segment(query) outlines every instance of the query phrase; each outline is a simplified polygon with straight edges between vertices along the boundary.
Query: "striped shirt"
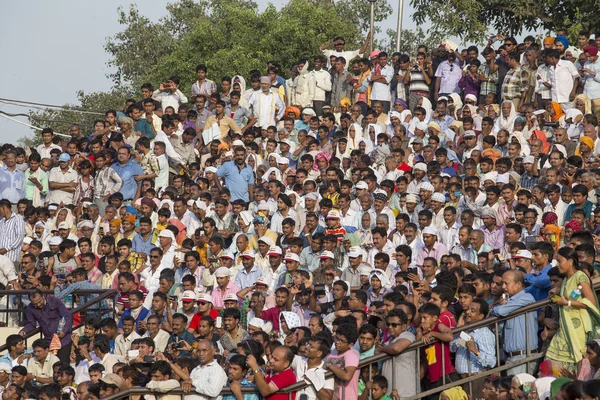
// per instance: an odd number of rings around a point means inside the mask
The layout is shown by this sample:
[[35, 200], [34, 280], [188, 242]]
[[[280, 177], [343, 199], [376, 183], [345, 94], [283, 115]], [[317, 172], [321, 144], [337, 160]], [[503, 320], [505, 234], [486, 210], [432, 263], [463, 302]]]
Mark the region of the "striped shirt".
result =
[[455, 368], [459, 374], [464, 374], [475, 373], [496, 367], [496, 347], [495, 336], [488, 328], [484, 327], [468, 332], [473, 338], [479, 353], [477, 356], [466, 347], [458, 344], [458, 337], [450, 343], [450, 347], [451, 351], [456, 353], [455, 364]]
[[11, 261], [15, 262], [19, 260], [23, 240], [25, 233], [25, 223], [23, 217], [17, 214], [12, 213], [12, 215], [8, 218], [4, 218], [0, 219], [0, 232], [2, 233], [0, 236], [0, 249], [6, 249], [7, 251], [6, 255]]
[[105, 197], [106, 195], [110, 195], [119, 191], [123, 185], [123, 181], [120, 177], [115, 170], [109, 167], [106, 167], [96, 173], [94, 196], [97, 199]]

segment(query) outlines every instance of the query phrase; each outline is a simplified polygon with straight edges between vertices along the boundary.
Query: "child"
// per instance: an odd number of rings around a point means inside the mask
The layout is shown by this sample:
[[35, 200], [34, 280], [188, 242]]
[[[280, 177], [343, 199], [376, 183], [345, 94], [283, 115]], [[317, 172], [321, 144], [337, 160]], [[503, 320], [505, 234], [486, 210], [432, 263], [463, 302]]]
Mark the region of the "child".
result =
[[[450, 347], [449, 343], [454, 339], [450, 327], [441, 322], [441, 311], [439, 306], [434, 303], [432, 293], [432, 302], [425, 304], [420, 308], [419, 312], [421, 319], [421, 324], [417, 332], [417, 341], [422, 340], [426, 343], [430, 343], [434, 338], [439, 340], [435, 343], [425, 347], [425, 352], [428, 368], [427, 370], [428, 380], [424, 389], [427, 390], [442, 386], [444, 383], [443, 371], [446, 373], [445, 382], [446, 384], [460, 379], [454, 367], [450, 358]], [[448, 315], [444, 314], [444, 320], [448, 321]], [[447, 305], [447, 299], [440, 303]], [[446, 342], [443, 347], [442, 353], [442, 342]]]
[[360, 371], [360, 378], [358, 384], [358, 388], [359, 400], [365, 400], [368, 396], [368, 390], [365, 390], [367, 385], [365, 384], [371, 382], [372, 378], [378, 375], [379, 369], [379, 364], [375, 362], [369, 365], [362, 367]]
[[442, 323], [451, 329], [455, 327], [456, 323], [454, 315], [448, 310], [449, 305], [454, 301], [454, 292], [449, 286], [443, 285], [439, 285], [432, 289], [431, 298], [430, 302], [434, 304], [440, 308], [440, 313], [439, 318]]
[[[360, 358], [359, 354], [353, 347], [358, 338], [358, 331], [355, 323], [343, 323], [338, 326], [334, 337], [335, 351], [330, 354], [326, 360], [324, 368], [332, 372], [335, 380], [334, 391], [334, 397], [344, 400], [343, 391], [346, 399], [354, 399], [358, 398], [358, 378], [359, 374], [358, 365]], [[344, 391], [342, 389], [343, 385]]]
[[242, 394], [241, 387], [252, 387], [256, 386], [245, 377], [248, 371], [248, 367], [246, 363], [246, 355], [234, 354], [229, 360], [229, 367], [227, 371], [228, 379], [227, 386], [231, 388], [232, 394], [223, 396], [222, 400], [234, 400], [242, 398], [249, 400], [256, 397], [256, 395], [251, 393]]
[[464, 325], [464, 311], [468, 308], [474, 297], [476, 297], [476, 290], [473, 284], [464, 283], [460, 286], [458, 290], [459, 303], [463, 312], [461, 314], [458, 321], [457, 326], [461, 326]]
[[[386, 394], [388, 386], [388, 380], [384, 376], [380, 375], [375, 375], [371, 381], [367, 383], [367, 388], [371, 390], [372, 400], [393, 400], [399, 400], [399, 397], [395, 388], [392, 392], [392, 397], [391, 397]], [[366, 389], [365, 393], [369, 393]]]
[[170, 210], [166, 208], [162, 208], [158, 210], [158, 219], [157, 228], [156, 228], [159, 232], [167, 228], [168, 222], [169, 217], [170, 218], [171, 214]]
[[165, 143], [161, 142], [154, 142], [154, 153], [158, 161], [159, 169], [158, 175], [155, 180], [155, 188], [157, 191], [163, 187], [168, 186], [169, 180], [169, 167], [168, 160], [166, 156], [166, 147]]

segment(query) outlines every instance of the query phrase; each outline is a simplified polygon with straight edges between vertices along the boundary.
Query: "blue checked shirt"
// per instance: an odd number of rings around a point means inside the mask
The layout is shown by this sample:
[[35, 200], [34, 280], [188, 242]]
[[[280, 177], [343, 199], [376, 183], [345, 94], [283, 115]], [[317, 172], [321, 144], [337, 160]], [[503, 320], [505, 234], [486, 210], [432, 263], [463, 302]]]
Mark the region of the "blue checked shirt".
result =
[[469, 335], [474, 339], [476, 346], [479, 351], [479, 355], [476, 355], [467, 348], [458, 344], [458, 337], [450, 343], [450, 347], [451, 351], [456, 353], [455, 366], [458, 374], [467, 374], [479, 372], [496, 367], [496, 354], [495, 337], [489, 328], [485, 327], [468, 332]]
[[[244, 400], [259, 400], [262, 398], [256, 393], [243, 393], [243, 396]], [[240, 383], [241, 388], [242, 387], [256, 387], [253, 383], [249, 382], [247, 378], [244, 378]], [[232, 394], [227, 394], [222, 396], [222, 400], [236, 400], [236, 396]], [[227, 381], [227, 386], [229, 386], [231, 381]]]

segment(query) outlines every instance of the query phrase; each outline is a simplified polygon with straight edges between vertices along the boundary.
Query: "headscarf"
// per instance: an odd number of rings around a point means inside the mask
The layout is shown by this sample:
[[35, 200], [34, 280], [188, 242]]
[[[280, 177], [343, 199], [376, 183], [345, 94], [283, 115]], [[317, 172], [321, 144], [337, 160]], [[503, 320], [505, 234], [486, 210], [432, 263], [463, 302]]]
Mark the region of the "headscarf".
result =
[[343, 97], [340, 101], [340, 107], [350, 107], [352, 105], [351, 100], [347, 97]]
[[246, 210], [239, 212], [239, 217], [241, 217], [244, 222], [247, 226], [252, 226], [252, 223], [253, 217], [251, 212], [247, 210]]
[[535, 377], [529, 374], [525, 373], [520, 373], [522, 374], [518, 374], [513, 377], [513, 382], [517, 382], [520, 387], [524, 384], [533, 382], [537, 379]]
[[572, 56], [573, 57], [578, 60], [581, 53], [581, 51], [575, 47], [573, 46], [569, 46], [565, 51], [565, 56], [567, 52], [570, 52]]
[[[571, 126], [575, 126], [579, 124], [583, 119], [584, 115], [583, 114], [579, 109], [575, 108], [571, 108], [566, 110], [565, 115], [565, 121], [569, 119], [572, 121]], [[580, 116], [579, 121], [577, 121], [577, 120]]]
[[[377, 137], [382, 131], [381, 127], [377, 124], [368, 124], [366, 131], [363, 137], [372, 141], [372, 142], [376, 142], [377, 138]], [[374, 135], [373, 139], [371, 139], [370, 132], [370, 128], [372, 127], [374, 131]]]
[[[369, 155], [372, 153], [373, 149], [373, 144], [371, 140], [370, 139], [362, 138], [361, 138], [358, 143], [359, 146], [361, 142], [364, 142], [366, 144], [365, 153], [365, 154]], [[358, 150], [358, 145], [357, 148]]]
[[585, 107], [585, 114], [591, 114], [592, 112], [591, 101], [589, 97], [584, 94], [580, 94], [576, 96], [574, 100], [574, 104], [577, 100], [581, 100], [584, 101]]
[[552, 381], [550, 387], [551, 385], [551, 398], [553, 399], [557, 398], [558, 393], [562, 388], [565, 384], [572, 381], [572, 379], [563, 377], [559, 377]]
[[318, 161], [322, 159], [325, 159], [328, 164], [331, 157], [332, 156], [328, 153], [324, 152], [320, 152], [315, 155], [313, 165], [313, 170], [315, 171], [319, 171]]
[[242, 93], [247, 89], [246, 84], [245, 78], [243, 76], [239, 75], [235, 75], [232, 80], [232, 84], [231, 87], [233, 91], [233, 85], [236, 81], [236, 79], [238, 80], [240, 85], [241, 91]]
[[548, 154], [550, 149], [552, 145], [548, 141], [545, 133], [538, 129], [536, 129], [531, 132], [530, 141], [536, 139], [540, 140], [542, 143], [542, 152], [546, 154]]
[[581, 136], [580, 139], [579, 145], [578, 145], [574, 154], [578, 156], [581, 156], [580, 147], [582, 143], [587, 145], [592, 151], [593, 153], [594, 147], [594, 141], [588, 136]]
[[449, 96], [453, 101], [454, 111], [452, 117], [457, 120], [457, 111], [462, 109], [463, 107], [463, 103], [461, 98], [459, 94], [455, 93], [451, 93]]
[[[301, 326], [300, 319], [298, 315], [296, 313], [287, 311], [284, 311], [280, 313], [280, 319], [282, 315], [287, 325], [290, 330], [297, 327]], [[286, 335], [283, 330], [283, 328], [280, 323], [280, 334], [283, 339]]]
[[181, 246], [182, 242], [187, 238], [187, 226], [182, 223], [178, 218], [171, 218], [169, 219], [168, 220], [168, 224], [173, 225], [179, 230], [179, 232], [176, 237], [175, 241], [177, 245]]
[[245, 161], [246, 163], [246, 164], [250, 166], [250, 162], [249, 164], [248, 161], [251, 157], [254, 161], [254, 166], [250, 168], [252, 168], [255, 174], [256, 174], [258, 166], [259, 166], [259, 161], [258, 156], [254, 153], [248, 153], [248, 154]]
[[277, 182], [278, 181], [281, 181], [281, 171], [276, 167], [270, 167], [265, 173], [262, 177], [263, 184], [264, 183], [269, 182], [269, 178], [272, 173], [275, 173]]
[[426, 123], [430, 121], [433, 113], [432, 104], [430, 100], [426, 97], [422, 97], [422, 103], [421, 107], [425, 109], [426, 113], [424, 122], [426, 122]]
[[411, 116], [412, 118], [412, 112], [408, 109], [404, 109], [400, 114], [399, 118], [401, 123], [405, 123], [406, 121], [407, 116]]
[[542, 223], [546, 225], [549, 225], [554, 224], [558, 221], [558, 217], [556, 213], [552, 212], [548, 212], [542, 219]]
[[557, 378], [553, 377], [543, 377], [535, 380], [535, 384], [538, 394], [539, 400], [545, 400], [550, 398], [551, 394], [551, 383]]
[[488, 148], [490, 149], [483, 150], [481, 153], [482, 158], [483, 157], [487, 157], [491, 158], [494, 163], [494, 165], [498, 158], [501, 158], [501, 153], [496, 150], [492, 148]]
[[520, 187], [521, 180], [521, 176], [518, 172], [514, 171], [510, 171], [509, 174], [511, 178], [515, 181], [516, 185], [516, 189], [519, 189]]
[[574, 232], [581, 231], [582, 229], [578, 223], [574, 220], [572, 220], [565, 224], [565, 227], [571, 228]]
[[294, 113], [295, 117], [293, 118], [297, 119], [300, 115], [300, 111], [297, 107], [293, 106], [289, 106], [285, 108], [284, 115], [287, 116], [287, 114], [291, 112]]
[[355, 136], [353, 139], [348, 133], [348, 140], [347, 149], [349, 150], [353, 150], [358, 149], [359, 140], [363, 138], [363, 130], [361, 125], [356, 123], [354, 123], [350, 126], [355, 128]]
[[551, 121], [557, 121], [562, 117], [565, 115], [559, 103], [555, 102], [550, 102], [550, 104], [554, 110], [555, 114], [555, 116], [551, 117]]
[[516, 138], [521, 145], [521, 151], [522, 155], [526, 156], [530, 155], [530, 148], [529, 144], [525, 139], [523, 136], [522, 132], [515, 131], [509, 135], [509, 143], [511, 142], [513, 138]]
[[270, 158], [273, 157], [275, 158], [277, 165], [278, 163], [278, 162], [281, 157], [279, 154], [275, 153], [269, 153], [265, 160], [265, 164], [266, 166], [270, 165]]
[[508, 117], [505, 117], [504, 114], [500, 108], [500, 110], [498, 119], [500, 124], [500, 128], [508, 130], [510, 133], [513, 129], [514, 120], [515, 120], [517, 116], [516, 110], [513, 102], [511, 101], [505, 101], [501, 104], [509, 103], [511, 107], [511, 109]]
[[368, 277], [370, 283], [372, 277], [375, 277], [381, 281], [383, 289], [384, 288], [389, 288], [391, 287], [391, 283], [385, 271], [377, 269], [373, 269], [370, 273]]
[[159, 209], [163, 207], [166, 203], [172, 215], [174, 214], [174, 208], [173, 210], [174, 203], [172, 200], [166, 199], [164, 199], [160, 201]]
[[442, 392], [442, 394], [446, 396], [449, 400], [466, 400], [469, 398], [468, 397], [465, 391], [460, 386], [456, 386]]
[[560, 246], [560, 242], [561, 230], [557, 225], [551, 224], [545, 224], [542, 229], [544, 229], [552, 232], [555, 239], [554, 246], [555, 244], [555, 249], [558, 250]]

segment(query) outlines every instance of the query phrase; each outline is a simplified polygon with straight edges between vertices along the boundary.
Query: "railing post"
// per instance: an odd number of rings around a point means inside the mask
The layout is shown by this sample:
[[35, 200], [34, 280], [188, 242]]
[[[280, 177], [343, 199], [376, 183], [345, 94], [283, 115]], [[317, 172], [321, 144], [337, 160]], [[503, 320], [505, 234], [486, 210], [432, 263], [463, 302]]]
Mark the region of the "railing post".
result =
[[[529, 332], [528, 311], [524, 315], [525, 319], [525, 323], [526, 333], [525, 331], [526, 339], [526, 358], [530, 356]], [[529, 361], [526, 364], [526, 370], [529, 375], [530, 372]]]
[[[372, 363], [369, 363], [369, 381], [372, 380], [373, 376], [372, 375]], [[368, 391], [368, 399], [371, 400], [372, 400], [372, 396], [371, 391], [366, 388], [366, 385], [364, 389]], [[345, 400], [345, 396], [342, 396], [342, 400]]]
[[397, 356], [393, 356], [391, 357], [392, 365], [392, 389], [396, 388], [395, 375], [395, 371], [396, 369], [395, 364], [395, 360]]
[[416, 354], [416, 368], [417, 370], [415, 376], [416, 374], [416, 386], [419, 392], [421, 391], [420, 384], [421, 380], [420, 376], [421, 372], [420, 361], [420, 351], [418, 348], [415, 350]]
[[[467, 360], [468, 370], [467, 368], [468, 374], [469, 376], [473, 376], [472, 375], [471, 361], [470, 360], [472, 352], [467, 348], [466, 350], [467, 354]], [[472, 382], [473, 381], [469, 381], [468, 385], [469, 387], [469, 393], [471, 397], [473, 397]]]
[[495, 330], [496, 350], [496, 356], [497, 364], [495, 365], [500, 365], [500, 345], [499, 336], [500, 334], [499, 329], [499, 325], [497, 321], [495, 323]]
[[[442, 384], [445, 385], [446, 383], [445, 376], [446, 378], [445, 363], [445, 349], [444, 344], [446, 344], [442, 341], [440, 341], [441, 345], [441, 347], [442, 371], [443, 375], [442, 380], [443, 380]], [[435, 342], [434, 345], [435, 347]]]

